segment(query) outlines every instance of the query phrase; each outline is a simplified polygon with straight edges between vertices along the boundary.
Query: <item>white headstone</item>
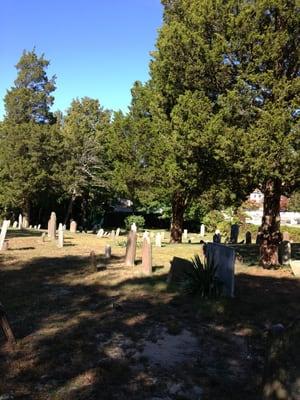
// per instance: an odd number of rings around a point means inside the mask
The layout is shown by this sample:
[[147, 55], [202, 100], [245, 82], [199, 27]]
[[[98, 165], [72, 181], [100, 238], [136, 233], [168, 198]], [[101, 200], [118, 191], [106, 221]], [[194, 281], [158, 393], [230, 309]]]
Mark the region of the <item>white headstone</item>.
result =
[[63, 248], [64, 242], [64, 233], [63, 226], [60, 222], [58, 230], [58, 246], [59, 248]]
[[143, 236], [142, 255], [142, 266], [143, 274], [150, 276], [152, 275], [152, 247], [149, 235], [145, 235], [147, 236]]
[[35, 224], [34, 229], [37, 229], [37, 225], [36, 226]]
[[105, 248], [105, 257], [106, 259], [110, 259], [111, 257], [111, 247], [110, 245], [106, 245]]
[[116, 237], [118, 237], [120, 233], [120, 228], [117, 228], [116, 233]]
[[184, 239], [187, 239], [188, 237], [188, 230], [186, 229], [184, 229], [183, 236]]
[[146, 238], [150, 237], [149, 236], [149, 232], [147, 231], [146, 231], [143, 233], [143, 239]]
[[77, 224], [75, 220], [72, 220], [70, 224], [70, 232], [72, 233], [76, 233], [77, 229]]
[[32, 229], [32, 225], [29, 225], [29, 229]]
[[13, 224], [13, 228], [17, 228], [18, 227], [18, 223], [16, 220]]
[[22, 229], [23, 218], [21, 213], [20, 215], [19, 213], [18, 224], [18, 229]]
[[137, 232], [137, 228], [136, 223], [133, 223], [131, 226], [131, 230], [135, 232]]
[[37, 230], [40, 230], [41, 226], [41, 225], [40, 223], [37, 227]]
[[201, 224], [200, 229], [200, 236], [203, 237], [205, 236], [205, 225], [203, 224]]
[[25, 229], [27, 229], [29, 225], [29, 223], [27, 217], [23, 217], [22, 223], [22, 227]]
[[161, 247], [161, 237], [160, 233], [157, 233], [155, 237], [155, 243], [156, 247]]
[[4, 220], [2, 224], [1, 232], [0, 237], [0, 251], [4, 249], [3, 248], [7, 231], [8, 228], [10, 224], [10, 220]]
[[112, 230], [110, 236], [113, 240], [114, 239], [116, 234], [115, 235], [115, 230]]
[[104, 231], [101, 227], [101, 230], [100, 228], [97, 234], [97, 237], [101, 237], [100, 238], [104, 235]]

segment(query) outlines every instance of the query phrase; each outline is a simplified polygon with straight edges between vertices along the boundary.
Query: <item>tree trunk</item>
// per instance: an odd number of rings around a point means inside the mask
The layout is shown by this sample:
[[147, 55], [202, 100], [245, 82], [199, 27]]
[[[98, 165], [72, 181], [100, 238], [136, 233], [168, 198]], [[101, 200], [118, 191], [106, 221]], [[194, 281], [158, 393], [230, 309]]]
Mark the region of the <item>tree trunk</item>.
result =
[[29, 199], [25, 199], [23, 205], [22, 210], [23, 220], [27, 220], [27, 226], [28, 224], [27, 229], [30, 224], [31, 214], [31, 205]]
[[282, 238], [280, 231], [280, 209], [281, 185], [281, 180], [277, 178], [273, 179], [270, 179], [266, 182], [264, 190], [264, 198], [263, 211], [262, 224], [259, 229], [258, 236], [258, 243], [260, 246], [260, 264], [265, 268], [270, 268], [279, 264], [278, 257], [278, 248]]
[[182, 237], [184, 218], [184, 214], [186, 207], [186, 200], [185, 196], [181, 193], [180, 192], [176, 192], [173, 196], [172, 201], [172, 215], [170, 235], [170, 242], [173, 243], [181, 243], [182, 241]]
[[64, 223], [66, 226], [69, 219], [71, 215], [72, 217], [73, 205], [73, 204], [76, 198], [76, 194], [73, 193], [69, 201], [69, 202], [66, 214], [64, 221]]

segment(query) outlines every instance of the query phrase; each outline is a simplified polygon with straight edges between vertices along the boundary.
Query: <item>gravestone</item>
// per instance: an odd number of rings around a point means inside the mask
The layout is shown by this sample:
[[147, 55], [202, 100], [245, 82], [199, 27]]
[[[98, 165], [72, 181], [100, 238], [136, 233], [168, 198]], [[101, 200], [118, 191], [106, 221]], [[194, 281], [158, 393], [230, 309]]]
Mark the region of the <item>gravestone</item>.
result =
[[186, 229], [184, 229], [183, 235], [183, 239], [187, 239], [188, 237], [188, 230]]
[[114, 239], [116, 235], [115, 232], [115, 230], [112, 230], [110, 236], [113, 240]]
[[29, 225], [29, 229], [32, 229], [32, 225]]
[[110, 259], [111, 257], [111, 247], [110, 245], [106, 245], [105, 248], [105, 259]]
[[128, 267], [134, 266], [135, 262], [136, 248], [137, 237], [137, 233], [135, 231], [131, 230], [128, 235], [126, 250], [125, 261], [125, 266], [130, 266]]
[[117, 228], [116, 233], [116, 237], [119, 237], [120, 233], [120, 228]]
[[13, 224], [13, 228], [17, 228], [18, 227], [18, 223], [16, 220]]
[[182, 283], [182, 281], [186, 278], [187, 274], [193, 272], [194, 268], [192, 262], [186, 259], [181, 258], [177, 257], [173, 257], [167, 279], [167, 283], [170, 284], [177, 284]]
[[73, 220], [72, 220], [70, 224], [70, 233], [76, 233], [77, 229], [77, 222]]
[[231, 225], [230, 242], [234, 244], [236, 244], [238, 241], [239, 230], [239, 226], [238, 224], [234, 224], [232, 225]]
[[46, 234], [44, 231], [41, 236], [41, 242], [44, 243], [45, 241]]
[[37, 225], [35, 225], [34, 227], [35, 231], [37, 229]]
[[25, 229], [27, 229], [29, 225], [29, 223], [27, 217], [23, 217], [22, 223], [22, 227]]
[[[291, 261], [291, 244], [289, 240], [284, 240], [280, 243], [279, 250], [279, 263], [286, 266], [290, 265]], [[287, 238], [290, 235], [283, 235], [283, 237]]]
[[247, 231], [245, 235], [245, 243], [247, 244], [251, 244], [252, 242], [252, 236], [250, 231]]
[[60, 222], [58, 230], [58, 246], [59, 248], [63, 248], [64, 244], [64, 233], [63, 226]]
[[55, 240], [56, 236], [56, 216], [55, 212], [52, 212], [50, 218], [49, 222], [48, 223], [48, 237], [49, 237], [53, 240]]
[[200, 229], [200, 236], [203, 237], [205, 236], [205, 225], [203, 224], [201, 224]]
[[142, 255], [142, 270], [144, 275], [151, 276], [152, 274], [152, 248], [151, 241], [148, 234], [148, 236], [143, 236]]
[[100, 228], [97, 234], [97, 237], [101, 237], [100, 238], [104, 235], [104, 231], [101, 227], [101, 230]]
[[8, 228], [10, 224], [10, 220], [4, 220], [2, 224], [2, 226], [0, 236], [0, 251], [4, 251], [7, 246], [6, 244], [5, 246], [5, 239], [7, 231]]
[[137, 228], [136, 223], [133, 223], [131, 226], [131, 231], [137, 232]]
[[234, 297], [234, 279], [235, 257], [235, 253], [234, 249], [224, 245], [217, 243], [207, 243], [206, 252], [207, 259], [216, 267], [216, 275], [220, 280], [222, 282], [223, 286], [222, 290], [225, 296]]
[[221, 235], [219, 230], [218, 229], [214, 232], [216, 233], [213, 235], [213, 243], [221, 243]]
[[22, 219], [22, 214], [19, 214], [18, 221], [18, 229], [22, 229], [22, 223], [23, 217]]
[[155, 246], [157, 247], [161, 247], [161, 237], [160, 233], [157, 233], [155, 237]]

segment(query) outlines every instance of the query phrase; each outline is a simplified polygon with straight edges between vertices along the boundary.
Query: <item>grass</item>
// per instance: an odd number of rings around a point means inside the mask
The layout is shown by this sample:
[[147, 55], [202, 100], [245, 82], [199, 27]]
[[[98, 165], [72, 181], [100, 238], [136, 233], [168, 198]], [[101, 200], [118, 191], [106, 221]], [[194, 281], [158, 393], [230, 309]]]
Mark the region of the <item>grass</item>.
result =
[[[287, 325], [299, 315], [300, 284], [288, 268], [274, 271], [263, 270], [256, 265], [256, 246], [236, 245], [236, 250], [243, 256], [236, 266], [236, 297], [232, 299], [220, 299], [214, 302], [181, 295], [177, 292], [168, 290], [165, 282], [172, 257], [192, 258], [199, 250], [199, 236], [195, 235], [191, 244], [169, 245], [167, 235], [163, 248], [153, 247], [154, 273], [152, 277], [144, 277], [141, 273], [141, 248], [137, 247], [137, 262], [134, 268], [123, 267], [124, 247], [116, 245], [126, 237], [113, 240], [88, 234], [65, 234], [65, 247], [61, 249], [47, 239], [45, 243], [40, 241], [41, 232], [9, 230], [9, 250], [0, 254], [0, 278], [1, 284], [0, 299], [7, 311], [17, 339], [17, 347], [11, 352], [0, 335], [0, 394], [11, 394], [14, 399], [134, 399], [149, 399], [153, 397], [194, 398], [192, 392], [184, 391], [173, 396], [169, 392], [170, 384], [181, 383], [186, 389], [200, 386], [203, 390], [203, 399], [255, 399], [260, 398], [265, 352], [265, 329], [268, 324], [277, 323]], [[199, 340], [200, 356], [183, 365], [174, 365], [171, 370], [153, 366], [141, 358], [137, 349], [142, 349], [145, 340], [154, 340], [163, 329], [173, 336], [188, 328]], [[89, 255], [92, 250], [100, 260], [106, 244], [111, 244], [113, 257], [108, 264], [106, 270], [95, 272], [91, 269]], [[285, 357], [284, 364], [287, 371], [295, 360]], [[284, 355], [294, 352], [290, 347]], [[300, 248], [294, 243], [294, 250]]]

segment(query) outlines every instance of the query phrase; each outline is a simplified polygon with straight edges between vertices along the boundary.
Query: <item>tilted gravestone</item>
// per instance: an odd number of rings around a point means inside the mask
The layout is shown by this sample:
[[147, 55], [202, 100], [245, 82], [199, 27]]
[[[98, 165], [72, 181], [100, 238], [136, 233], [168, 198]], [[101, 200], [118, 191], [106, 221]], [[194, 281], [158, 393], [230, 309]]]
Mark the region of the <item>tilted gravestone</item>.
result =
[[125, 261], [125, 266], [134, 266], [135, 262], [136, 248], [137, 239], [137, 235], [136, 231], [131, 230], [128, 235], [126, 250]]
[[148, 234], [148, 236], [143, 236], [142, 255], [142, 270], [144, 275], [151, 276], [152, 274], [152, 248], [151, 241]]
[[55, 212], [52, 212], [50, 218], [49, 222], [48, 223], [48, 236], [53, 240], [55, 240], [56, 236], [56, 216]]
[[110, 236], [113, 240], [114, 239], [116, 235], [115, 230], [112, 230]]
[[192, 262], [186, 259], [181, 258], [177, 257], [173, 257], [168, 275], [167, 282], [169, 284], [177, 284], [182, 283], [182, 282], [187, 276], [187, 274], [193, 272], [193, 266]]
[[16, 220], [13, 224], [13, 228], [17, 228], [18, 227], [18, 223]]
[[231, 225], [230, 242], [236, 244], [238, 241], [239, 230], [239, 226], [238, 224], [235, 224]]
[[137, 232], [137, 228], [136, 223], [133, 223], [131, 226], [131, 231]]
[[104, 231], [101, 227], [101, 230], [100, 228], [97, 234], [97, 237], [101, 237], [100, 238], [104, 235]]
[[29, 222], [26, 216], [24, 217], [23, 218], [22, 222], [22, 226], [25, 230], [26, 229], [29, 227]]
[[5, 239], [7, 231], [8, 228], [10, 224], [10, 220], [4, 220], [2, 224], [1, 232], [0, 237], [0, 251], [4, 250], [5, 248]]
[[38, 224], [37, 229], [38, 230], [40, 230], [41, 226], [41, 224]]
[[161, 247], [161, 237], [160, 233], [157, 233], [155, 237], [155, 243], [156, 247]]
[[247, 231], [245, 235], [245, 243], [247, 244], [251, 244], [252, 242], [252, 236], [250, 231]]
[[18, 229], [22, 229], [22, 221], [23, 219], [22, 214], [19, 214], [18, 221]]
[[119, 237], [120, 233], [120, 228], [117, 228], [116, 233], [116, 237]]
[[76, 233], [77, 229], [77, 225], [76, 221], [72, 220], [70, 224], [70, 232], [72, 233]]
[[235, 258], [235, 253], [234, 249], [224, 245], [216, 243], [207, 243], [206, 250], [206, 256], [209, 261], [213, 263], [216, 268], [216, 275], [222, 283], [223, 287], [222, 290], [225, 296], [234, 297], [234, 280]]

